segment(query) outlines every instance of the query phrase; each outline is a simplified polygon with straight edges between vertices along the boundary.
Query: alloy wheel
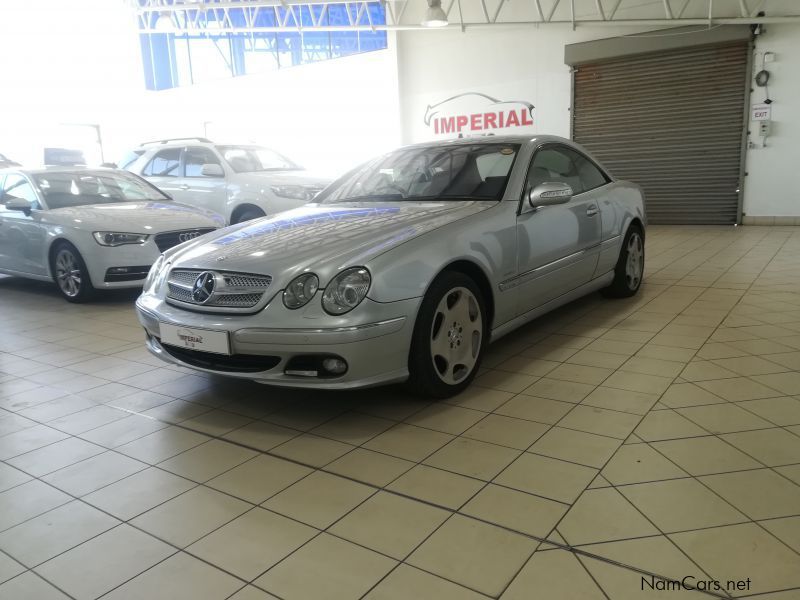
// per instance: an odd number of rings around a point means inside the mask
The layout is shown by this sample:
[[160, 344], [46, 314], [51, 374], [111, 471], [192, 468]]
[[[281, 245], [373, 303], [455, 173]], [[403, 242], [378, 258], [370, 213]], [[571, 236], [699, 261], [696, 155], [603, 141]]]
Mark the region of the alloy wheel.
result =
[[625, 273], [626, 273], [626, 281], [629, 289], [634, 290], [638, 288], [642, 278], [644, 263], [644, 248], [642, 238], [638, 232], [633, 232], [629, 239], [627, 247], [627, 257]]
[[433, 320], [430, 339], [431, 355], [436, 373], [444, 383], [455, 385], [469, 376], [477, 362], [482, 342], [483, 330], [481, 309], [477, 299], [471, 291], [464, 287], [455, 287], [444, 295], [437, 307]]
[[82, 274], [75, 255], [69, 249], [61, 249], [58, 253], [55, 261], [56, 279], [62, 292], [69, 297], [76, 297], [80, 293], [82, 281]]

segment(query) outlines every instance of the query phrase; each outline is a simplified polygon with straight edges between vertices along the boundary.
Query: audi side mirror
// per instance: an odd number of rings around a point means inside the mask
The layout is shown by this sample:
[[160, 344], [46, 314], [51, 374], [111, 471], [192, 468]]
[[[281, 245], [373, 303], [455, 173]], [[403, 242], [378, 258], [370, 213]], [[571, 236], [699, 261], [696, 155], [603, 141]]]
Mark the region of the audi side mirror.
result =
[[224, 171], [221, 165], [217, 164], [203, 164], [201, 168], [201, 175], [207, 177], [224, 177]]
[[26, 216], [30, 216], [33, 206], [29, 201], [19, 198], [10, 198], [5, 204], [6, 209], [11, 210], [22, 211]]
[[573, 197], [573, 191], [570, 185], [559, 182], [545, 182], [538, 185], [530, 191], [528, 199], [530, 206], [535, 209], [541, 207], [562, 204], [567, 202]]

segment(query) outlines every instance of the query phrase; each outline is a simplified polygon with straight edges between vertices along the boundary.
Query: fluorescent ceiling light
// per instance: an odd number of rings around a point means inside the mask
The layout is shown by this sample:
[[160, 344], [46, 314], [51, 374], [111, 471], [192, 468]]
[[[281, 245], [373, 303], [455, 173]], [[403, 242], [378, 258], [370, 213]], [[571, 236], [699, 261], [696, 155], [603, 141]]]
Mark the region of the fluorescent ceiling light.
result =
[[443, 10], [441, 4], [441, 0], [428, 0], [428, 8], [426, 11], [425, 16], [420, 25], [427, 27], [443, 27], [448, 25], [448, 21], [447, 16]]

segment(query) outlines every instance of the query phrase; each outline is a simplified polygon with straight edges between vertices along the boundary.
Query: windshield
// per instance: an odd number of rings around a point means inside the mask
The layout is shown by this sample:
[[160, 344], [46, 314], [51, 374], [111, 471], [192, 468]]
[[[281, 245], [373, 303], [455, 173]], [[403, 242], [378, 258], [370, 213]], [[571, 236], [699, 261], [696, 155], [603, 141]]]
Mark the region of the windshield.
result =
[[324, 196], [323, 202], [337, 202], [355, 200], [373, 200], [484, 199], [499, 200], [504, 192], [519, 146], [515, 144], [477, 144], [473, 145], [455, 145], [407, 148], [398, 150], [366, 164], [347, 175]]
[[239, 173], [248, 172], [269, 171], [302, 170], [302, 167], [277, 152], [263, 147], [251, 145], [243, 146], [216, 146], [217, 149], [235, 172]]
[[48, 208], [54, 209], [78, 206], [124, 202], [147, 201], [168, 201], [168, 197], [146, 182], [133, 175], [113, 172], [63, 172], [41, 173], [32, 176], [44, 197]]

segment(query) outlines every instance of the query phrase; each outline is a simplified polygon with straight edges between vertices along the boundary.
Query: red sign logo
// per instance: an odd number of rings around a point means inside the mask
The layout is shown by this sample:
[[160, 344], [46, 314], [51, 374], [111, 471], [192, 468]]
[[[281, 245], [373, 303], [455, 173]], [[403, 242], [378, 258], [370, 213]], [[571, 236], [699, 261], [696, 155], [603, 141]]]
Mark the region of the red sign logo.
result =
[[469, 92], [452, 97], [433, 105], [428, 105], [424, 119], [426, 125], [433, 128], [434, 134], [457, 134], [493, 131], [515, 127], [533, 126], [533, 105], [525, 101], [503, 101], [481, 93]]

